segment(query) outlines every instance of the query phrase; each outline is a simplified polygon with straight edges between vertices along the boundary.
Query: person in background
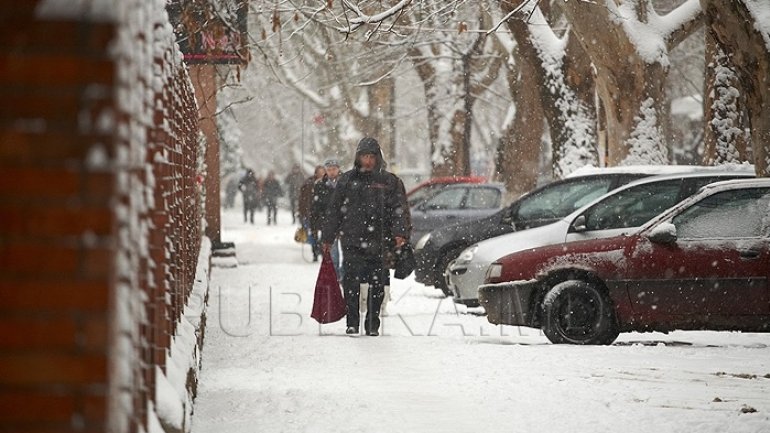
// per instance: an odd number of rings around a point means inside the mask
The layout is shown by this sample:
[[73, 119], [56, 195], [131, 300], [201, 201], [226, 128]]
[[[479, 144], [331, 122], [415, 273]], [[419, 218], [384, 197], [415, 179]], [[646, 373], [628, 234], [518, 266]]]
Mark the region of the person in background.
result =
[[251, 169], [247, 169], [245, 174], [238, 183], [238, 189], [242, 192], [243, 198], [244, 223], [249, 222], [254, 225], [254, 214], [258, 205], [260, 190], [259, 180], [257, 179], [253, 170]]
[[238, 180], [235, 175], [230, 175], [225, 185], [225, 199], [223, 204], [224, 208], [229, 209], [235, 207], [235, 198], [237, 194], [238, 190]]
[[[327, 159], [324, 164], [325, 174], [319, 182], [316, 182], [313, 191], [313, 202], [311, 210], [311, 218], [314, 222], [314, 226], [322, 228], [326, 222], [332, 195], [336, 187], [340, 172], [339, 162], [335, 159]], [[340, 256], [341, 254], [339, 240], [336, 240], [333, 244], [331, 250], [331, 255], [339, 282], [341, 282], [344, 275]]]
[[343, 265], [344, 269], [343, 287], [347, 306], [347, 334], [356, 336], [359, 332], [360, 320], [359, 303], [362, 286], [368, 285], [367, 310], [364, 325], [367, 336], [379, 336], [381, 306], [384, 298], [384, 288], [389, 285], [389, 269], [385, 262], [386, 253], [402, 246], [408, 241], [410, 220], [403, 182], [395, 175], [384, 170], [384, 162], [379, 143], [374, 138], [365, 137], [358, 144], [353, 168], [340, 176], [328, 207], [327, 219], [322, 236], [323, 252], [330, 251], [332, 243], [339, 237], [344, 255]]
[[267, 225], [273, 224], [277, 226], [277, 199], [283, 195], [283, 191], [279, 182], [275, 176], [275, 172], [271, 170], [264, 181], [263, 188], [263, 195], [267, 209]]
[[305, 176], [298, 164], [294, 164], [284, 180], [284, 184], [287, 188], [289, 201], [290, 210], [292, 215], [292, 224], [296, 224], [298, 213], [297, 205], [300, 194], [300, 190], [305, 179]]
[[313, 261], [317, 262], [321, 252], [317, 236], [318, 230], [314, 232], [311, 223], [311, 211], [313, 200], [313, 192], [314, 184], [322, 179], [325, 174], [325, 169], [321, 164], [315, 167], [314, 175], [307, 178], [300, 189], [298, 204], [300, 220], [308, 235], [308, 241], [311, 245], [313, 257]]

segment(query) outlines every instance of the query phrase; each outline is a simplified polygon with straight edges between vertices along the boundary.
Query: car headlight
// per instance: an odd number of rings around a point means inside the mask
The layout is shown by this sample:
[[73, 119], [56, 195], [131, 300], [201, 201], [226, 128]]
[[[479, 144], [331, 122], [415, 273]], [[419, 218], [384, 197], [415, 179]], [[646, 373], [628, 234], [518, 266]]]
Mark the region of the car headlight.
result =
[[420, 238], [415, 246], [415, 250], [419, 250], [423, 249], [430, 239], [431, 237], [431, 233], [426, 234]]
[[486, 275], [486, 280], [488, 281], [494, 279], [500, 278], [502, 274], [502, 264], [498, 263], [493, 263], [488, 267]]
[[457, 262], [466, 263], [471, 262], [473, 259], [478, 249], [478, 245], [474, 245], [470, 247], [461, 252], [461, 253], [457, 258]]

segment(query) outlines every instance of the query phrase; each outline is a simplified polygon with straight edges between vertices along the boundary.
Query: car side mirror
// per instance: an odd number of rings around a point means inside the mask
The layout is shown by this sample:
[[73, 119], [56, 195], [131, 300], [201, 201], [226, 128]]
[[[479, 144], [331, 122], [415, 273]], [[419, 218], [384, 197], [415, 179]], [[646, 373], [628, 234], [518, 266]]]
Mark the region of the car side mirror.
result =
[[584, 215], [579, 215], [573, 222], [571, 227], [573, 232], [583, 232], [587, 230], [586, 223], [586, 216]]
[[648, 235], [648, 238], [651, 242], [666, 245], [670, 245], [676, 243], [677, 239], [676, 227], [672, 223], [668, 222], [664, 222], [655, 227]]

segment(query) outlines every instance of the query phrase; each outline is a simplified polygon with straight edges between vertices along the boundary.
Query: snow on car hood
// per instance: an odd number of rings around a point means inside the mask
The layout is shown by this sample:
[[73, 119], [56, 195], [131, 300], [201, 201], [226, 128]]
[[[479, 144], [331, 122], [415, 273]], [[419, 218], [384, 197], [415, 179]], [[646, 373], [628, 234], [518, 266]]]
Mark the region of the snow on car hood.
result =
[[554, 223], [543, 226], [521, 231], [511, 233], [486, 240], [475, 244], [477, 248], [470, 264], [484, 263], [487, 264], [491, 263], [499, 258], [509, 254], [527, 249], [539, 247], [561, 242], [565, 241], [565, 236], [569, 227], [568, 219], [563, 219]]

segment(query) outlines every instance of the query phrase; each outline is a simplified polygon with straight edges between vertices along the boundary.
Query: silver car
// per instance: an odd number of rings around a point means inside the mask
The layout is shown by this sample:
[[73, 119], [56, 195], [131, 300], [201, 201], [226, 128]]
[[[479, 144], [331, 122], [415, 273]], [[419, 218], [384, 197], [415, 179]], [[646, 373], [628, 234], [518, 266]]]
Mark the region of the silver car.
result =
[[411, 215], [413, 228], [411, 237], [412, 243], [415, 243], [426, 234], [438, 228], [453, 224], [485, 217], [493, 214], [501, 209], [504, 190], [503, 185], [498, 183], [475, 184], [467, 183], [446, 185], [434, 195], [411, 208]]
[[700, 187], [716, 181], [745, 177], [754, 177], [751, 173], [730, 171], [722, 172], [709, 172], [656, 176], [636, 181], [606, 194], [555, 223], [523, 231], [515, 232], [480, 242], [466, 249], [446, 268], [445, 275], [448, 286], [454, 295], [455, 302], [471, 305], [478, 305], [478, 286], [483, 284], [488, 265], [503, 256], [527, 249], [579, 240], [616, 236], [633, 228], [639, 227], [665, 210], [697, 192]]

